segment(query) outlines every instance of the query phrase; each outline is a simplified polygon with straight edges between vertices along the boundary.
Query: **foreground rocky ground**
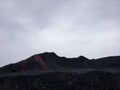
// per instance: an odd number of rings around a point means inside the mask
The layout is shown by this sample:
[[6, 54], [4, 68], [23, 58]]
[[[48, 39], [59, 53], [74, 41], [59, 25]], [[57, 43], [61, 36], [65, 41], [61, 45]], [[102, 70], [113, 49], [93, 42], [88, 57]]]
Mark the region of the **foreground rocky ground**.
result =
[[119, 74], [114, 74], [109, 72], [103, 71], [90, 71], [85, 73], [63, 72], [58, 71], [54, 71], [54, 72], [43, 73], [35, 75], [36, 74], [26, 75], [15, 75], [1, 76], [0, 79], [0, 90], [120, 90], [120, 81]]

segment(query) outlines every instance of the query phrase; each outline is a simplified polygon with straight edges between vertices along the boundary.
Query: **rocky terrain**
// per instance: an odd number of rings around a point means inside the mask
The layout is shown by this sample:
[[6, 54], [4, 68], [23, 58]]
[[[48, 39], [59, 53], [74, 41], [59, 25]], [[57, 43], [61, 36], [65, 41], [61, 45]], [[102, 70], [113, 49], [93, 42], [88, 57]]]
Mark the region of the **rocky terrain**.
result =
[[0, 77], [0, 89], [3, 90], [120, 90], [120, 80], [119, 75], [118, 75], [103, 71], [92, 71], [84, 73], [78, 73], [62, 72], [56, 71], [54, 72], [44, 73], [37, 75], [15, 75], [4, 77]]
[[47, 52], [45, 53], [34, 55], [25, 60], [12, 64], [10, 64], [0, 68], [0, 90], [120, 90], [120, 70], [119, 72], [120, 66], [120, 56], [115, 56], [107, 57], [96, 59], [89, 59], [83, 56], [80, 56], [76, 58], [72, 58], [60, 57], [54, 53], [52, 52], [49, 53]]

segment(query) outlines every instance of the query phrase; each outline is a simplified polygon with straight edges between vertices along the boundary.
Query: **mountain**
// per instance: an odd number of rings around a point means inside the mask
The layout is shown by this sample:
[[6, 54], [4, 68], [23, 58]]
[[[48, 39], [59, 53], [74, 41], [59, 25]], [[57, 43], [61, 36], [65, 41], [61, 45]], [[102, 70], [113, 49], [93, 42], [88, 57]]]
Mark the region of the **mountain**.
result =
[[[120, 66], [120, 56], [113, 56], [96, 59], [89, 59], [83, 56], [80, 56], [76, 58], [71, 58], [61, 57], [57, 55], [53, 52], [44, 52], [46, 53], [37, 54], [30, 57], [26, 59], [16, 63], [7, 65], [3, 67], [0, 68], [0, 90], [120, 90], [120, 70], [119, 72]], [[114, 71], [117, 70], [117, 72]]]
[[96, 65], [98, 66], [96, 67], [103, 68], [111, 68], [120, 69], [120, 56], [108, 56], [110, 57], [106, 57], [93, 60], [95, 64]]
[[105, 68], [109, 69], [113, 68], [118, 69], [120, 68], [120, 56], [115, 56], [102, 58], [96, 59], [89, 59], [83, 56], [80, 56], [76, 58], [71, 58], [61, 57], [57, 55], [53, 52], [44, 52], [46, 53], [37, 54], [30, 57], [25, 60], [12, 64], [10, 64], [0, 68], [0, 73], [4, 73], [7, 72], [7, 73], [23, 71], [43, 71], [48, 70], [65, 69], [85, 69], [89, 68], [94, 69], [101, 69]]

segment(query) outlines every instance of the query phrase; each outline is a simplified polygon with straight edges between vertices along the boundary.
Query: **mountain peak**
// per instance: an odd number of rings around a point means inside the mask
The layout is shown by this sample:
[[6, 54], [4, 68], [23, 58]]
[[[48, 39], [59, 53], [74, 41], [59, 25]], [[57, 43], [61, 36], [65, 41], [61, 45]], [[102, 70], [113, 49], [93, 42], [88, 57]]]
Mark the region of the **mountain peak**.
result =
[[83, 56], [79, 56], [78, 59], [83, 60], [89, 60], [89, 59]]
[[58, 55], [56, 53], [52, 52], [44, 52], [46, 53], [42, 53], [39, 55], [51, 56], [57, 56], [58, 58]]

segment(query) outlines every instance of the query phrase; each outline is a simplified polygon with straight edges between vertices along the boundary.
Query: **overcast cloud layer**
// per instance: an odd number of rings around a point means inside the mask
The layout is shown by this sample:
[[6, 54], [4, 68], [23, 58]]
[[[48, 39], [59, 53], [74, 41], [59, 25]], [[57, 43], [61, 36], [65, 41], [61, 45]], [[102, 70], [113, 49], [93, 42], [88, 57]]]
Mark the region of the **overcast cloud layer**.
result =
[[16, 62], [26, 58], [34, 54], [39, 53], [50, 51], [51, 52], [55, 52], [59, 55], [61, 56], [72, 57], [76, 57], [82, 55], [83, 55], [89, 58], [97, 58], [107, 56], [120, 55], [120, 0], [0, 0], [0, 66], [7, 64]]

